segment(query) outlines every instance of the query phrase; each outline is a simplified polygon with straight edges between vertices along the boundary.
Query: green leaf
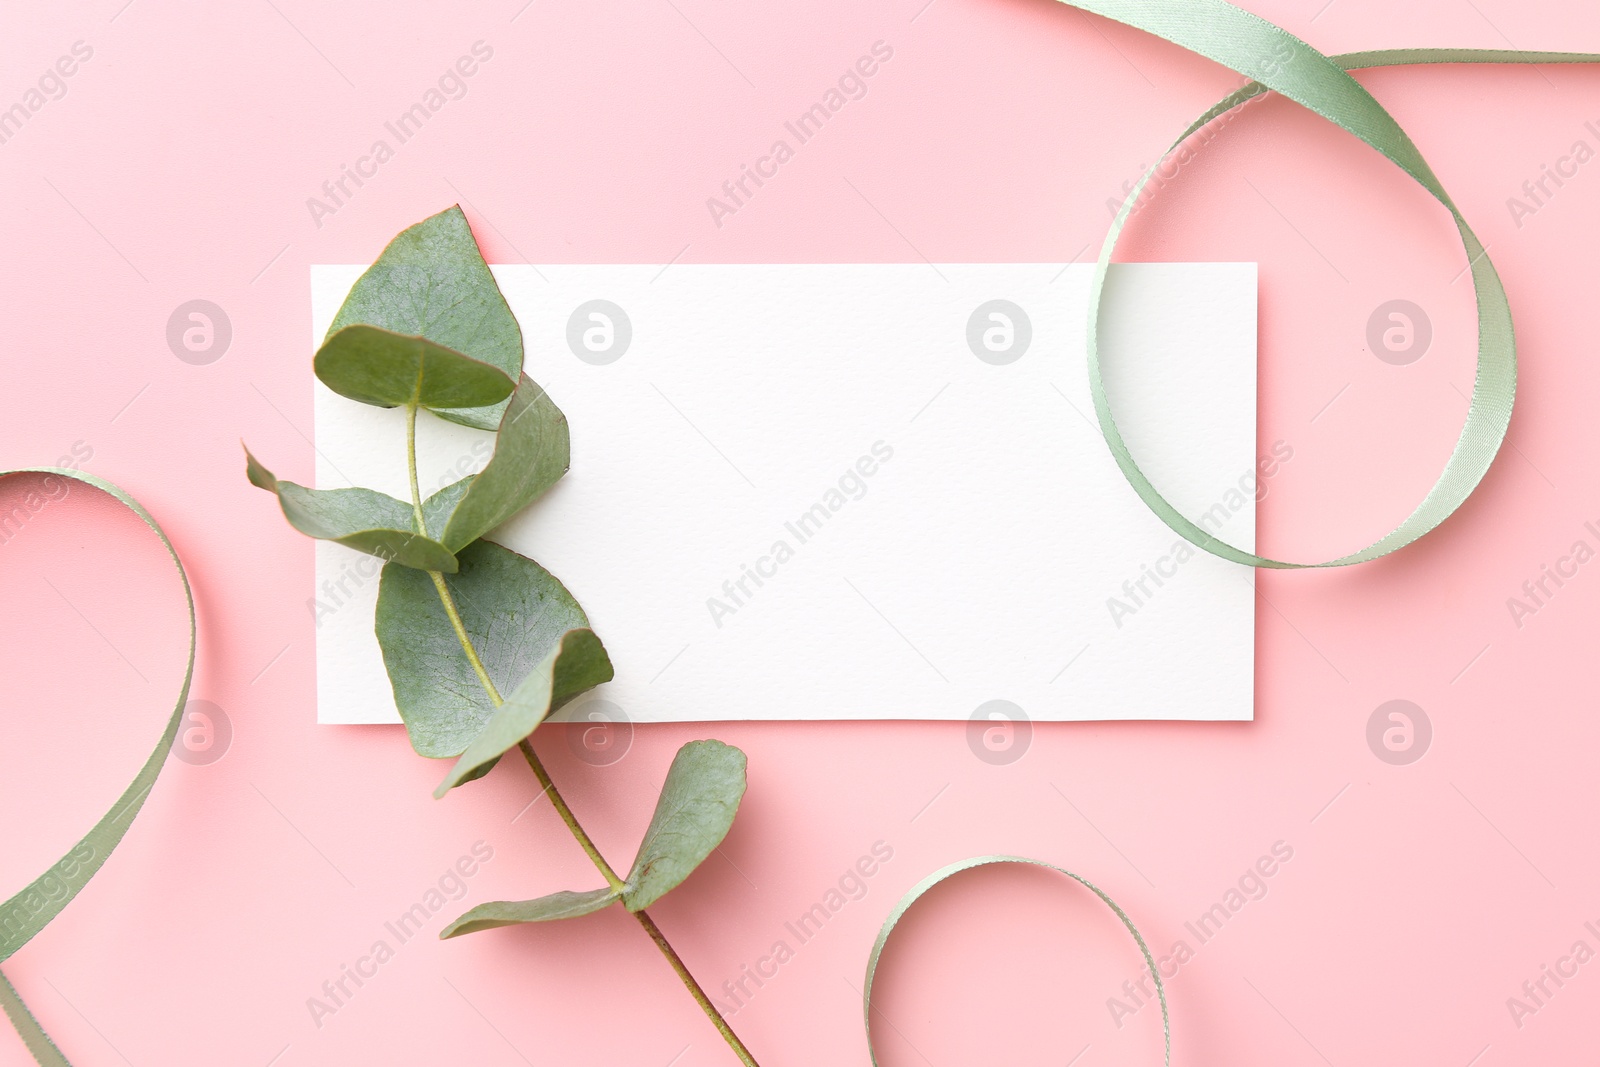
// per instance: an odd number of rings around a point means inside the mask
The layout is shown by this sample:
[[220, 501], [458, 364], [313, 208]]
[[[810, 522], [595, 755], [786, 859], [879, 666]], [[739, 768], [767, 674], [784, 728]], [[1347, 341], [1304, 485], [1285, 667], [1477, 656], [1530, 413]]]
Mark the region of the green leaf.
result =
[[[521, 331], [482, 256], [461, 209], [456, 205], [413, 226], [398, 235], [356, 283], [329, 330], [329, 338], [348, 326], [359, 324], [375, 326], [392, 333], [424, 338], [435, 344], [500, 369], [514, 384], [522, 371], [523, 351]], [[491, 407], [439, 411], [441, 418], [486, 430], [494, 430], [500, 421], [509, 388]]]
[[545, 718], [572, 698], [612, 678], [615, 672], [598, 637], [589, 629], [574, 629], [563, 635], [559, 643], [492, 715], [480, 733], [474, 738], [434, 794], [437, 799], [459, 784], [482, 776], [501, 756], [531, 734]]
[[[248, 478], [253, 485], [276, 494], [285, 517], [295, 529], [313, 538], [330, 540], [400, 565], [402, 569], [427, 570], [454, 573], [458, 567], [456, 555], [439, 543], [414, 532], [414, 511], [408, 504], [378, 492], [359, 488], [316, 490], [278, 479], [246, 450]], [[417, 574], [425, 583], [426, 575]]]
[[514, 381], [497, 368], [422, 337], [405, 335], [358, 323], [331, 334], [313, 358], [316, 376], [334, 392], [360, 402], [382, 407], [416, 404], [431, 410], [474, 408], [497, 404], [513, 394]]
[[[524, 374], [501, 422], [493, 456], [482, 472], [474, 476], [439, 537], [442, 543], [459, 549], [506, 521], [555, 483], [569, 469], [570, 443], [567, 419], [538, 384]], [[428, 529], [435, 529], [431, 514]]]
[[439, 936], [444, 939], [489, 929], [525, 923], [553, 921], [578, 917], [602, 910], [618, 900], [620, 895], [609, 887], [585, 892], [562, 891], [532, 900], [489, 902], [472, 908], [442, 930]]
[[[402, 566], [383, 568], [376, 612], [376, 633], [399, 710], [417, 753], [433, 758], [458, 757], [487, 724], [495, 710], [464, 653], [429, 576]], [[510, 692], [556, 650], [569, 630], [588, 628], [587, 616], [560, 582], [535, 562], [494, 543], [480, 540], [458, 552], [459, 571], [445, 578], [465, 628], [492, 681], [501, 693]]]
[[680, 749], [669, 770], [656, 809], [622, 894], [625, 906], [634, 913], [648, 907], [686, 879], [727, 835], [746, 787], [746, 758], [743, 751], [715, 740], [689, 742]]

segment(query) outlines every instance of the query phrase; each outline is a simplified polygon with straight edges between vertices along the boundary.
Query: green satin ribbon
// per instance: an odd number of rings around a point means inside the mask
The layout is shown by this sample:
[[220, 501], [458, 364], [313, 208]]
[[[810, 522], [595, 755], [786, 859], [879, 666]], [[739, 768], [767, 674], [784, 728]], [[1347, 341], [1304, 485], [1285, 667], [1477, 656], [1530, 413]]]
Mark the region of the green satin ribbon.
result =
[[[97, 872], [121, 840], [141, 808], [162, 769], [179, 730], [193, 674], [196, 643], [196, 621], [193, 597], [184, 567], [173, 545], [151, 515], [134, 499], [112, 483], [89, 474], [62, 468], [41, 467], [0, 471], [0, 478], [15, 474], [36, 473], [71, 479], [101, 490], [136, 514], [158, 537], [171, 558], [183, 588], [189, 615], [189, 646], [186, 670], [174, 708], [158, 743], [134, 779], [107, 814], [57, 863], [24, 889], [0, 905], [0, 963], [9, 958], [52, 921]], [[38, 1063], [44, 1067], [71, 1067], [67, 1060], [31, 1013], [8, 979], [0, 973], [0, 1005]]]
[[[1141, 499], [1176, 532], [1205, 551], [1251, 567], [1284, 568], [1343, 566], [1379, 558], [1423, 536], [1448, 518], [1474, 491], [1497, 455], [1509, 426], [1516, 386], [1515, 341], [1508, 299], [1485, 250], [1412, 141], [1390, 115], [1347, 71], [1398, 65], [1574, 63], [1600, 63], [1598, 54], [1452, 49], [1396, 49], [1327, 56], [1277, 26], [1221, 0], [1059, 0], [1066, 5], [1139, 28], [1229, 67], [1253, 81], [1221, 100], [1187, 128], [1136, 183], [1112, 223], [1099, 255], [1092, 283], [1088, 327], [1088, 366], [1093, 400], [1102, 432], [1120, 469]], [[1206, 124], [1268, 90], [1279, 92], [1360, 138], [1410, 175], [1452, 214], [1467, 255], [1475, 289], [1479, 338], [1477, 370], [1468, 415], [1445, 469], [1423, 501], [1395, 530], [1357, 552], [1321, 564], [1292, 563], [1260, 557], [1215, 538], [1172, 506], [1141, 471], [1118, 430], [1105, 390], [1099, 359], [1098, 329], [1108, 271], [1115, 246], [1146, 185], [1169, 156]], [[1167, 1002], [1159, 971], [1135, 924], [1111, 897], [1079, 875], [1044, 862], [1017, 856], [987, 855], [952, 864], [921, 880], [894, 908], [882, 926], [868, 960], [863, 1001], [869, 1057], [879, 1063], [872, 1041], [872, 983], [882, 951], [901, 917], [929, 888], [962, 871], [989, 864], [1020, 863], [1054, 869], [1092, 890], [1115, 913], [1139, 945], [1154, 980], [1162, 1010], [1166, 1063], [1170, 1064], [1171, 1041]]]
[[908, 910], [932, 887], [959, 873], [979, 867], [1000, 864], [1016, 864], [1033, 866], [1055, 871], [1087, 888], [1113, 911], [1139, 947], [1152, 977], [1161, 1009], [1166, 1061], [1170, 1065], [1171, 1035], [1167, 1000], [1159, 969], [1147, 944], [1132, 920], [1112, 898], [1097, 886], [1076, 873], [1043, 861], [1012, 855], [988, 855], [966, 859], [937, 870], [918, 883], [900, 899], [885, 921], [869, 956], [863, 988], [864, 1023], [871, 1063], [876, 1067], [879, 1063], [872, 1040], [872, 989], [879, 960], [890, 935]]
[[[1177, 533], [1208, 552], [1251, 567], [1286, 568], [1342, 566], [1379, 558], [1423, 536], [1448, 518], [1477, 487], [1500, 449], [1510, 421], [1516, 388], [1516, 354], [1511, 312], [1503, 287], [1486, 251], [1410, 138], [1388, 113], [1347, 71], [1384, 66], [1451, 63], [1600, 63], [1596, 54], [1453, 49], [1408, 49], [1364, 52], [1328, 57], [1277, 26], [1221, 0], [1059, 0], [1070, 6], [1142, 29], [1220, 63], [1254, 80], [1214, 106], [1187, 128], [1137, 183], [1112, 223], [1100, 253], [1092, 283], [1088, 329], [1089, 375], [1093, 400], [1102, 432], [1120, 469], [1142, 500]], [[1141, 471], [1118, 430], [1103, 384], [1098, 346], [1098, 325], [1112, 252], [1143, 190], [1163, 162], [1194, 133], [1219, 116], [1270, 89], [1284, 95], [1366, 142], [1413, 178], [1451, 213], [1467, 255], [1475, 289], [1479, 340], [1477, 369], [1468, 415], [1445, 469], [1419, 506], [1391, 532], [1361, 550], [1324, 563], [1306, 564], [1272, 560], [1240, 549], [1212, 536], [1169, 503]]]

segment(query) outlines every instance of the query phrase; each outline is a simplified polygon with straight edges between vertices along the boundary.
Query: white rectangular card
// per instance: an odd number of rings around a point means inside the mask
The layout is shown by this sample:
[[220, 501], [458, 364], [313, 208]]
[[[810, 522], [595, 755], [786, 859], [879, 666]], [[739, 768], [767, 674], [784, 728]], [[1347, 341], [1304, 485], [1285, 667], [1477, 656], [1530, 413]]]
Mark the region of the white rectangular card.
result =
[[[543, 498], [491, 536], [552, 570], [581, 602], [615, 663], [616, 679], [596, 692], [635, 721], [968, 718], [989, 701], [1008, 701], [1034, 720], [1139, 719], [1241, 720], [1253, 716], [1254, 593], [1248, 570], [1189, 549], [1138, 500], [1116, 467], [1095, 423], [1084, 370], [1088, 264], [916, 264], [860, 265], [497, 266], [493, 270], [525, 334], [525, 371], [547, 389], [571, 421], [572, 471]], [[1254, 264], [1155, 264], [1114, 267], [1103, 357], [1120, 425], [1145, 470], [1189, 516], [1210, 512], [1222, 537], [1253, 549], [1254, 498], [1233, 489], [1256, 469], [1256, 273]], [[398, 722], [373, 629], [378, 561], [332, 543], [317, 543], [318, 720], [325, 723]], [[403, 413], [349, 402], [314, 381], [318, 487], [365, 485], [408, 499]], [[422, 415], [418, 444], [424, 495], [481, 467], [492, 436]], [[313, 267], [313, 342], [318, 344], [362, 267]]]

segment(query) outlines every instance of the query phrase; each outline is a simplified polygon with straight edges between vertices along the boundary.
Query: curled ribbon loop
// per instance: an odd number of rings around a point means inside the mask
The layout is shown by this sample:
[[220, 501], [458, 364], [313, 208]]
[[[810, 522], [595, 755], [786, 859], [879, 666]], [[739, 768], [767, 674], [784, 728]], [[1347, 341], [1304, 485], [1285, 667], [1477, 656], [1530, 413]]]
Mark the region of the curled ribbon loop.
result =
[[864, 1020], [871, 1063], [877, 1067], [878, 1061], [872, 1039], [872, 989], [879, 960], [891, 933], [912, 905], [931, 888], [956, 874], [982, 866], [1001, 864], [1016, 864], [1040, 867], [1057, 872], [1087, 888], [1115, 913], [1140, 949], [1153, 980], [1161, 1010], [1166, 1063], [1170, 1065], [1171, 1037], [1167, 1000], [1159, 969], [1144, 939], [1131, 919], [1113, 899], [1097, 886], [1076, 873], [1043, 861], [1017, 856], [997, 854], [974, 857], [954, 863], [934, 872], [918, 883], [901, 898], [884, 922], [870, 954], [865, 975], [863, 993]]
[[[1383, 66], [1452, 63], [1600, 63], [1596, 54], [1454, 49], [1406, 49], [1327, 56], [1281, 28], [1222, 0], [1059, 0], [1070, 6], [1141, 29], [1216, 61], [1253, 80], [1215, 105], [1186, 129], [1133, 188], [1112, 223], [1101, 250], [1092, 282], [1088, 328], [1088, 364], [1092, 397], [1102, 432], [1120, 469], [1141, 499], [1173, 530], [1202, 549], [1234, 562], [1262, 568], [1334, 567], [1374, 560], [1418, 539], [1452, 515], [1478, 486], [1500, 449], [1508, 429], [1516, 388], [1516, 354], [1511, 312], [1503, 286], [1484, 248], [1412, 141], [1394, 119], [1348, 71]], [[1477, 370], [1467, 418], [1442, 474], [1417, 508], [1392, 531], [1361, 550], [1327, 562], [1309, 564], [1278, 561], [1241, 550], [1211, 535], [1168, 502], [1138, 467], [1116, 424], [1103, 383], [1098, 346], [1098, 326], [1111, 256], [1130, 215], [1158, 167], [1193, 134], [1220, 115], [1269, 90], [1282, 94], [1364, 141], [1412, 177], [1450, 212], [1463, 242], [1475, 288], [1479, 340]]]
[[[189, 644], [186, 669], [176, 703], [158, 743], [134, 779], [112, 807], [67, 854], [32, 883], [0, 905], [0, 963], [11, 957], [59, 914], [97, 872], [121, 840], [138, 813], [162, 769], [179, 730], [193, 674], [196, 643], [196, 621], [193, 596], [184, 567], [173, 545], [151, 515], [134, 499], [112, 483], [86, 473], [61, 468], [41, 467], [0, 471], [0, 478], [16, 474], [35, 473], [71, 479], [102, 491], [132, 511], [155, 533], [169, 554], [183, 588], [189, 619]], [[40, 1025], [7, 978], [0, 973], [0, 1005], [41, 1067], [71, 1067], [67, 1060]]]

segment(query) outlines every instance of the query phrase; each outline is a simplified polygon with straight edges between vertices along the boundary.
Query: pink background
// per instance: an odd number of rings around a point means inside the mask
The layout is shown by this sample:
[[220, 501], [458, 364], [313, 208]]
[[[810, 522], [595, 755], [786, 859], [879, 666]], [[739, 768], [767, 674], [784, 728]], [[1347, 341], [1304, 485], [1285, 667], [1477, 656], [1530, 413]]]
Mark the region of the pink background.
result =
[[[1125, 181], [1237, 78], [1174, 47], [1042, 0], [734, 5], [685, 0], [338, 6], [283, 0], [233, 6], [113, 1], [10, 9], [0, 41], [0, 108], [81, 40], [94, 54], [0, 151], [7, 339], [0, 407], [0, 466], [51, 464], [82, 441], [89, 471], [118, 481], [160, 517], [194, 573], [202, 637], [194, 694], [225, 709], [233, 743], [209, 766], [172, 761], [122, 848], [75, 903], [5, 968], [75, 1064], [732, 1063], [652, 947], [624, 915], [403, 945], [339, 1012], [316, 1025], [305, 1003], [481, 839], [495, 851], [433, 927], [474, 902], [597, 884], [584, 858], [514, 764], [438, 803], [428, 795], [441, 770], [411, 753], [401, 729], [314, 726], [310, 547], [242, 477], [241, 436], [291, 478], [311, 476], [307, 265], [368, 261], [397, 229], [459, 199], [493, 262], [1058, 261], [1089, 254]], [[1518, 226], [1505, 202], [1580, 139], [1600, 149], [1600, 70], [1442, 68], [1360, 76], [1409, 130], [1493, 253], [1518, 316], [1523, 378], [1508, 449], [1462, 513], [1422, 543], [1384, 561], [1339, 572], [1259, 575], [1257, 721], [1243, 725], [1040, 724], [1021, 760], [997, 767], [974, 758], [962, 723], [641, 727], [626, 758], [601, 769], [576, 759], [556, 728], [539, 742], [572, 803], [616, 863], [633, 851], [674, 748], [711, 732], [750, 753], [752, 787], [721, 853], [653, 912], [708, 987], [740, 976], [878, 840], [894, 857], [733, 1019], [764, 1065], [866, 1062], [857, 992], [867, 948], [892, 901], [933, 867], [977, 852], [1014, 851], [1073, 867], [1126, 905], [1161, 954], [1182, 938], [1196, 951], [1170, 987], [1178, 1064], [1565, 1063], [1592, 1052], [1600, 963], [1589, 963], [1518, 1027], [1505, 1002], [1600, 924], [1592, 638], [1600, 578], [1584, 568], [1518, 628], [1506, 603], [1600, 520], [1592, 289], [1600, 162], [1590, 163]], [[1375, 155], [1287, 103], [1252, 106], [1136, 222], [1129, 258], [1261, 262], [1261, 444], [1294, 447], [1262, 507], [1264, 550], [1323, 559], [1383, 533], [1419, 499], [1449, 451], [1470, 389], [1473, 333], [1462, 255], [1443, 211]], [[180, 610], [159, 553], [132, 521], [75, 492], [3, 545], [0, 894], [34, 878], [104, 810], [146, 754], [180, 674]], [[1158, 1063], [1160, 1023], [1152, 1006], [1114, 1025], [1106, 1002], [1139, 967], [1115, 920], [1084, 893], [1042, 872], [993, 870], [935, 892], [905, 926], [881, 973], [883, 1063]], [[1583, 4], [1502, 0], [1253, 0], [1248, 6], [1328, 52], [1409, 45], [1600, 49], [1600, 16]], [[704, 203], [880, 39], [895, 52], [857, 100], [720, 229]], [[316, 225], [305, 203], [479, 39], [494, 56], [348, 203]], [[1435, 333], [1424, 359], [1397, 368], [1366, 350], [1367, 317], [1396, 297], [1424, 307]], [[234, 339], [214, 364], [180, 362], [164, 337], [173, 308], [200, 297], [226, 309]], [[1435, 734], [1421, 761], [1394, 767], [1367, 748], [1367, 718], [1392, 698], [1423, 707]], [[1206, 945], [1184, 930], [1280, 840], [1294, 854]], [[27, 1062], [6, 1032], [0, 1062]]]

